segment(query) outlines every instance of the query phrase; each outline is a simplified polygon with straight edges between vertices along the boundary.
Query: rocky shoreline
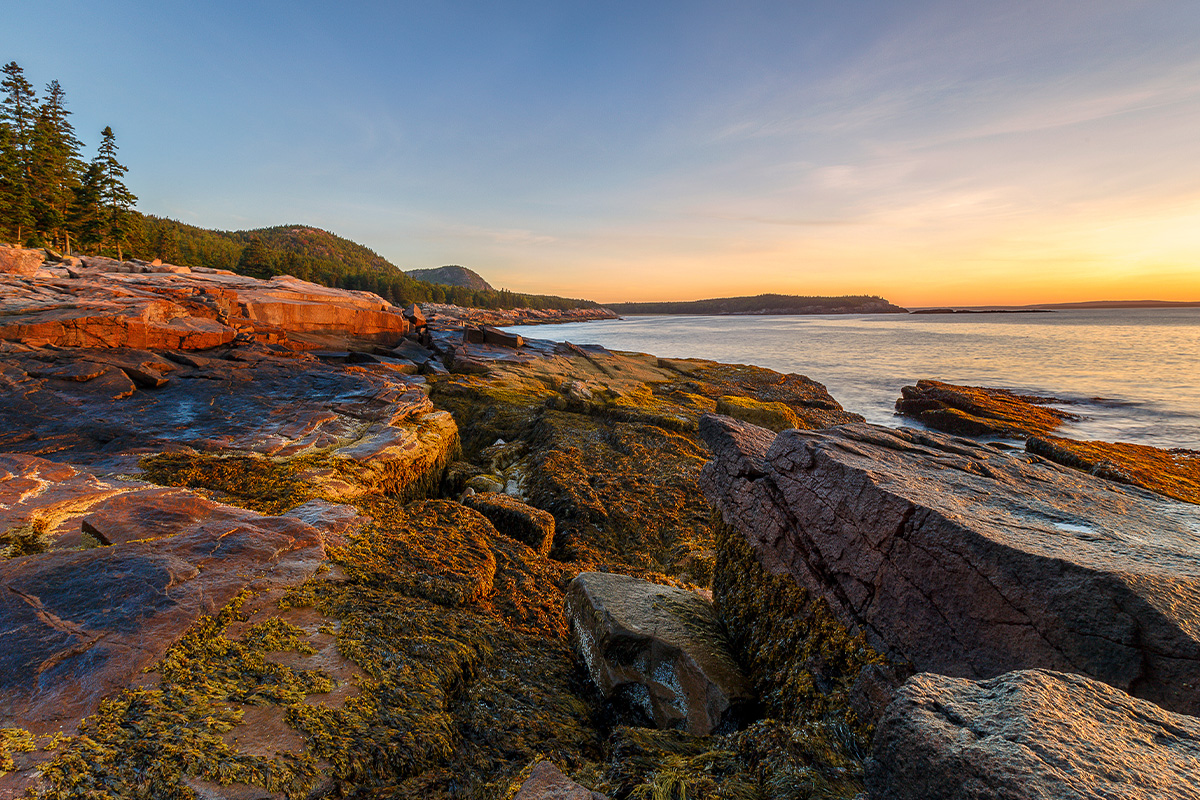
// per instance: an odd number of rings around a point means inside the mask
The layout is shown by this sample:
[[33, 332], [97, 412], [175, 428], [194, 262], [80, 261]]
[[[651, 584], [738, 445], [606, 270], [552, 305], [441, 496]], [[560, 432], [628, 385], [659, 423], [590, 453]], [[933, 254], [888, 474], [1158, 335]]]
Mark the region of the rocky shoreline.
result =
[[454, 328], [466, 325], [506, 326], [568, 323], [620, 318], [618, 314], [607, 308], [541, 309], [520, 308], [510, 309], [490, 309], [468, 308], [447, 304], [426, 303], [421, 306], [433, 327]]
[[[487, 327], [511, 321], [390, 305], [371, 294], [163, 265], [93, 259], [47, 264], [39, 251], [13, 251], [0, 278], [0, 712], [0, 797], [310, 798], [325, 797], [833, 798], [1200, 797], [1200, 512], [1195, 454], [1064, 440], [1054, 432], [1067, 413], [1040, 398], [925, 381], [903, 391], [904, 414], [972, 436], [866, 425], [811, 379], [748, 366], [673, 359], [529, 339]], [[993, 439], [1027, 438], [1025, 450]]]

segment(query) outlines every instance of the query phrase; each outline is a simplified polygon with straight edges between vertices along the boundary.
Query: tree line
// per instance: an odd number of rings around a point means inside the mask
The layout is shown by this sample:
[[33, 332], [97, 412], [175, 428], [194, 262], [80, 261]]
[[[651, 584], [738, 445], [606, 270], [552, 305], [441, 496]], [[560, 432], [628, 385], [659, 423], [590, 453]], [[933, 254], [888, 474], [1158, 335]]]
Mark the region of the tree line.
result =
[[371, 291], [397, 305], [430, 302], [494, 309], [522, 307], [556, 310], [597, 306], [594, 302], [543, 295], [524, 295], [506, 290], [482, 291], [415, 280], [366, 247], [319, 229], [296, 224], [246, 231], [209, 230], [168, 219], [141, 214], [135, 210], [137, 198], [123, 183], [128, 169], [119, 162], [112, 127], [105, 127], [94, 158], [85, 162], [65, 101], [65, 93], [56, 79], [48, 84], [41, 100], [15, 60], [3, 66], [0, 96], [0, 240], [28, 247], [49, 247], [69, 256], [74, 251], [86, 254], [136, 258], [228, 270], [262, 279], [285, 274], [330, 287]]
[[0, 114], [0, 237], [24, 246], [49, 247], [69, 253], [74, 249], [114, 254], [123, 259], [134, 221], [133, 210], [137, 199], [122, 181], [128, 169], [117, 160], [117, 147], [112, 127], [104, 127], [95, 156], [87, 162], [82, 155], [83, 143], [77, 138], [65, 100], [65, 92], [57, 80], [48, 83], [41, 100], [15, 60], [2, 67]]
[[130, 235], [130, 253], [147, 260], [158, 258], [167, 263], [223, 269], [265, 280], [283, 274], [330, 287], [373, 292], [396, 305], [431, 302], [490, 309], [530, 308], [540, 310], [557, 310], [598, 307], [593, 301], [499, 290], [477, 290], [416, 280], [369, 248], [323, 230], [303, 225], [286, 225], [243, 231], [225, 231], [206, 229], [165, 218], [135, 213]]

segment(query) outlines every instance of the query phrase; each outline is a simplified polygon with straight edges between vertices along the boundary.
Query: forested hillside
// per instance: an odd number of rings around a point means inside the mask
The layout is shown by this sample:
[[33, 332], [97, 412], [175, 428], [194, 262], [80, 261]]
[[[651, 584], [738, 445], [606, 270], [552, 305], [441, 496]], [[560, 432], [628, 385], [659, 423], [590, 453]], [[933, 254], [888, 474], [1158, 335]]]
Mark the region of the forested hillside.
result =
[[146, 259], [160, 258], [165, 262], [217, 268], [263, 278], [287, 274], [327, 286], [371, 291], [398, 305], [431, 302], [490, 309], [529, 308], [542, 310], [598, 307], [596, 302], [545, 295], [520, 294], [506, 290], [481, 290], [425, 282], [410, 277], [369, 248], [320, 229], [298, 224], [232, 232], [203, 229], [164, 218], [137, 215], [139, 226], [129, 250]]
[[864, 295], [832, 297], [826, 296], [807, 296], [771, 294], [751, 296], [708, 299], [704, 300], [626, 303], [607, 304], [607, 307], [620, 314], [646, 314], [727, 315], [732, 314], [755, 315], [866, 313], [903, 313], [905, 309], [895, 306], [881, 297]]
[[76, 137], [62, 88], [56, 80], [49, 83], [41, 100], [16, 61], [3, 66], [0, 107], [0, 240], [30, 247], [47, 247], [64, 252], [150, 260], [223, 269], [262, 278], [288, 274], [323, 285], [374, 292], [394, 303], [433, 302], [492, 309], [531, 308], [540, 310], [596, 307], [594, 302], [541, 295], [526, 295], [508, 291], [440, 285], [416, 280], [367, 247], [307, 225], [287, 225], [244, 231], [210, 230], [135, 211], [137, 197], [123, 184], [127, 168], [118, 161], [115, 136], [110, 126], [101, 131], [101, 142], [92, 161], [84, 161], [82, 142]]

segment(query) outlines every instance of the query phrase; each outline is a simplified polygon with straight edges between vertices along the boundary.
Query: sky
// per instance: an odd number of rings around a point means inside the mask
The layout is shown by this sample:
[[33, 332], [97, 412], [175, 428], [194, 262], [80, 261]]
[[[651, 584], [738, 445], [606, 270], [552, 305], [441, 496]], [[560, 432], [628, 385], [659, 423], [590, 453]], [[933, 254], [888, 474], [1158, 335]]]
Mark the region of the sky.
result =
[[494, 2], [141, 2], [40, 0], [7, 3], [0, 20], [0, 62], [17, 61], [36, 88], [59, 79], [80, 138], [93, 149], [104, 125], [112, 125], [140, 211], [210, 228], [244, 229], [302, 222], [365, 244], [405, 270], [461, 263], [499, 287], [614, 302], [758, 294], [875, 294], [905, 306], [1010, 304], [1118, 299], [1200, 300], [1200, 4], [1192, 0], [842, 0], [838, 2], [500, 1]]

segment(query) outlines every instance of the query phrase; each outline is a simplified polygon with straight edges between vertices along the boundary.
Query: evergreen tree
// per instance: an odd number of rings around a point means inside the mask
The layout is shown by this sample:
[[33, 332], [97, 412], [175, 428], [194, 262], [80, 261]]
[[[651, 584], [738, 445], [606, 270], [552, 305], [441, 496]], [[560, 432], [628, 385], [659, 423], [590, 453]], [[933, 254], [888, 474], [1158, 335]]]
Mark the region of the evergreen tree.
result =
[[33, 118], [36, 104], [36, 96], [32, 86], [24, 77], [23, 69], [14, 61], [4, 66], [1, 71], [5, 77], [0, 83], [4, 98], [0, 105], [0, 123], [6, 124], [10, 133], [17, 166], [17, 184], [13, 186], [11, 202], [14, 206], [10, 223], [15, 230], [17, 243], [20, 244], [33, 222], [32, 199], [30, 195], [30, 161], [29, 157]]
[[127, 170], [116, 158], [117, 147], [111, 126], [102, 130], [102, 142], [92, 163], [98, 168], [99, 195], [103, 216], [105, 238], [116, 250], [118, 259], [123, 259], [123, 247], [126, 243], [132, 230], [132, 211], [137, 199], [125, 186], [122, 179]]
[[279, 273], [275, 270], [271, 253], [259, 238], [250, 238], [239, 259], [237, 269], [239, 273], [259, 278], [269, 278]]
[[31, 132], [36, 109], [36, 95], [31, 84], [25, 79], [23, 70], [14, 60], [3, 67], [2, 72], [5, 77], [0, 83], [0, 89], [5, 94], [0, 111], [0, 119], [9, 124], [16, 138], [17, 149], [24, 156], [28, 151]]
[[56, 79], [47, 86], [47, 93], [33, 124], [30, 151], [30, 189], [37, 228], [66, 250], [70, 250], [69, 231], [65, 225], [71, 202], [83, 168], [79, 153], [81, 145], [68, 118], [70, 113], [65, 107], [64, 93]]
[[101, 197], [101, 189], [102, 177], [100, 165], [94, 162], [87, 166], [78, 184], [74, 189], [71, 203], [67, 216], [67, 225], [74, 234], [78, 244], [82, 249], [95, 251], [105, 240], [105, 223]]
[[16, 147], [15, 138], [10, 127], [7, 123], [0, 122], [0, 238], [16, 240], [19, 226], [28, 225], [32, 219], [29, 209], [28, 197], [24, 193], [26, 184], [21, 173], [19, 157]]

